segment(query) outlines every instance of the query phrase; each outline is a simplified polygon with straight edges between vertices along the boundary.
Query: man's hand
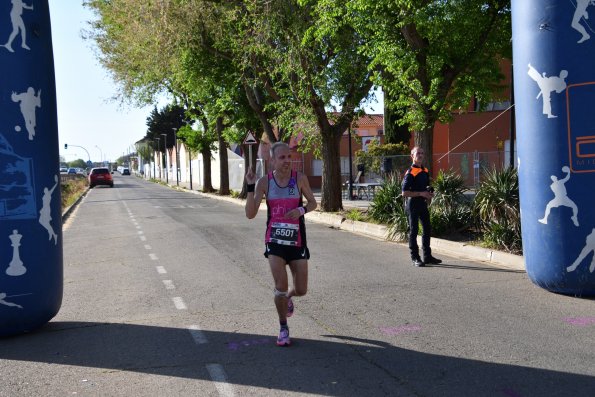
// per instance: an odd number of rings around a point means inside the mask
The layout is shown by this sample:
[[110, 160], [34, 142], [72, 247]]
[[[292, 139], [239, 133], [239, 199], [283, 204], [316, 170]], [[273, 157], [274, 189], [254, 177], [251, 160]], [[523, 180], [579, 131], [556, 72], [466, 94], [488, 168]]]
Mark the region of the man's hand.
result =
[[298, 209], [300, 208], [296, 208], [290, 211], [285, 214], [285, 218], [295, 220], [302, 216], [302, 212]]
[[248, 170], [248, 171], [245, 176], [246, 184], [255, 184], [257, 179], [256, 175], [253, 170], [251, 166]]

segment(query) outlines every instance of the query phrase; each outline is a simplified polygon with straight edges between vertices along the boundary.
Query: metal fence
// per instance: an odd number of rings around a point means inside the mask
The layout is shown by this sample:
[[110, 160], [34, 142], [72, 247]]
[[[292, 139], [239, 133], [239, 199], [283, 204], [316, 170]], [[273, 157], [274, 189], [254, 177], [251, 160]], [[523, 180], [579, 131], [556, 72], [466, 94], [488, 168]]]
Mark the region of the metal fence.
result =
[[[434, 167], [431, 171], [434, 178], [440, 170], [446, 171], [451, 170], [460, 175], [464, 178], [466, 186], [470, 188], [475, 187], [485, 179], [486, 172], [493, 169], [500, 170], [505, 167], [505, 160], [507, 152], [502, 151], [482, 152], [477, 151], [473, 152], [448, 153], [450, 154], [438, 153], [433, 155], [433, 160]], [[387, 156], [380, 158], [375, 161], [376, 167], [365, 167], [363, 171], [363, 176], [366, 181], [370, 181], [383, 179], [389, 173], [398, 173], [403, 175], [405, 171], [411, 164], [411, 157], [408, 155], [400, 155], [396, 156]], [[352, 171], [354, 176], [363, 169], [354, 162]]]

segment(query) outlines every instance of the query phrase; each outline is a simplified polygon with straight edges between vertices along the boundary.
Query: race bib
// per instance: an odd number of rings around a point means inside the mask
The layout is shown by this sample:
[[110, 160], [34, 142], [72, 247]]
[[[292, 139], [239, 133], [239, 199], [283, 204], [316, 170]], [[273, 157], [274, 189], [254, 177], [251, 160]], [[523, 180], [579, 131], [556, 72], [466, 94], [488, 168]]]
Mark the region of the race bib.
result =
[[299, 224], [283, 223], [277, 222], [273, 222], [271, 225], [270, 241], [277, 244], [293, 246], [298, 246]]

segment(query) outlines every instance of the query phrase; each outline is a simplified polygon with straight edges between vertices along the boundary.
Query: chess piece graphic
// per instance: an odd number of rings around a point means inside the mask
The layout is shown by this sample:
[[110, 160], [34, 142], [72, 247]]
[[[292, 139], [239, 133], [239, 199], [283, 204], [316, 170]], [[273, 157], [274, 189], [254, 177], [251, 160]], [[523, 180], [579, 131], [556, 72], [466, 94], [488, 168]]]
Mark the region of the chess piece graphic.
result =
[[8, 236], [11, 241], [11, 245], [13, 248], [13, 256], [11, 261], [5, 273], [10, 276], [20, 276], [26, 273], [27, 270], [20, 258], [19, 248], [20, 246], [20, 242], [23, 236], [15, 229], [11, 235]]

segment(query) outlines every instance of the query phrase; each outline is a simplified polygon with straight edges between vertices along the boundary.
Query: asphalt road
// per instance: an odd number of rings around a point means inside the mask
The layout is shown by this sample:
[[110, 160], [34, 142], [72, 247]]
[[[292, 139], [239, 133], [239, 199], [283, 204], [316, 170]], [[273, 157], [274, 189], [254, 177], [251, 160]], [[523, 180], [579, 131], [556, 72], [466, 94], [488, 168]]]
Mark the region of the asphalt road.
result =
[[280, 396], [303, 395], [354, 396], [595, 396], [595, 301], [552, 294], [532, 285], [524, 273], [446, 257], [443, 265], [418, 268], [411, 266], [405, 246], [355, 235], [308, 222], [308, 239], [311, 252], [309, 294], [295, 300], [296, 312], [289, 322], [293, 346], [281, 349], [274, 344], [279, 325], [272, 299], [272, 281], [263, 252], [265, 212], [249, 222], [240, 206], [116, 174], [114, 188], [98, 187], [91, 190], [64, 224], [64, 300], [58, 316], [40, 330], [26, 335], [0, 339], [0, 396]]

